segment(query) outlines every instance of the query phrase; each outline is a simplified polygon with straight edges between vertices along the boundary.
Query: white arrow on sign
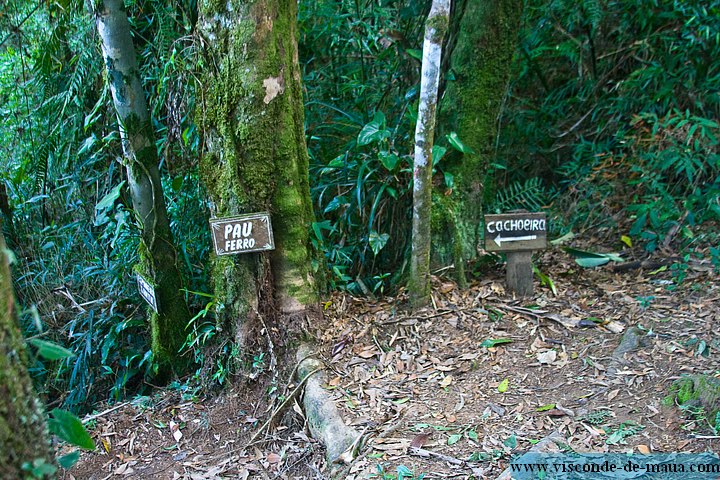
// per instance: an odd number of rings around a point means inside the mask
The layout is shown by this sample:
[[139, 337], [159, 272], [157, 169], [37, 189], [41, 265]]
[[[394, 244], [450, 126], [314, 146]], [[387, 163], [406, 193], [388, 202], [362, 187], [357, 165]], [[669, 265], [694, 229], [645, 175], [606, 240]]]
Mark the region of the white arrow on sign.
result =
[[537, 235], [532, 235], [516, 237], [502, 237], [499, 235], [494, 238], [494, 242], [501, 248], [503, 242], [525, 241], [530, 240], [537, 240]]

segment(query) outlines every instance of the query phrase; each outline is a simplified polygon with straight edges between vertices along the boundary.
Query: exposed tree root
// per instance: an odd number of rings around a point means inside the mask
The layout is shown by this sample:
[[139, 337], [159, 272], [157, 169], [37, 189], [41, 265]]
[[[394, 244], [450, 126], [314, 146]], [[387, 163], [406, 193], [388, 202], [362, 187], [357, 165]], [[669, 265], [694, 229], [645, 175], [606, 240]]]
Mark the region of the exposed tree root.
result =
[[303, 399], [303, 407], [308, 422], [311, 435], [325, 446], [327, 460], [332, 463], [349, 463], [353, 458], [361, 436], [359, 432], [345, 424], [331, 396], [322, 386], [327, 383], [327, 376], [323, 369], [323, 365], [321, 361], [311, 356], [312, 350], [309, 345], [303, 344], [298, 348], [297, 357], [300, 362], [297, 371], [297, 378], [301, 379], [307, 377]]

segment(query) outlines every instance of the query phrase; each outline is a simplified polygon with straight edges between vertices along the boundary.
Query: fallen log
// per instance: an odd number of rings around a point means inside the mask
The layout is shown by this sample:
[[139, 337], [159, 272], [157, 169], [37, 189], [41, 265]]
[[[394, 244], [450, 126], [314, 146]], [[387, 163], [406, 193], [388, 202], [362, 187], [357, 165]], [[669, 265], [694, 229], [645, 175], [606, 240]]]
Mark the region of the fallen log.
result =
[[330, 393], [322, 386], [327, 384], [327, 375], [323, 369], [323, 363], [313, 356], [311, 347], [305, 343], [298, 348], [297, 357], [299, 363], [296, 374], [298, 379], [307, 378], [303, 398], [303, 408], [308, 423], [311, 436], [322, 443], [326, 449], [326, 459], [331, 463], [350, 463], [354, 457], [361, 437], [360, 433], [351, 427], [346, 425]]

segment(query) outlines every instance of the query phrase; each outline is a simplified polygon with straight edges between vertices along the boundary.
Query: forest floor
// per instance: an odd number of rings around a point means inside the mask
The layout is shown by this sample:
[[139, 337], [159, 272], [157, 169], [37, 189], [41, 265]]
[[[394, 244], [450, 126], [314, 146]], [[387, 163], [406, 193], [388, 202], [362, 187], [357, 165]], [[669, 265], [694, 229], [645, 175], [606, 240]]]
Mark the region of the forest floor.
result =
[[[443, 277], [435, 278], [432, 307], [412, 315], [402, 310], [398, 298], [385, 298], [376, 302], [339, 294], [325, 302], [326, 327], [318, 334], [321, 355], [327, 363], [330, 389], [347, 422], [364, 435], [358, 456], [351, 465], [327, 465], [320, 446], [308, 436], [298, 405], [289, 409], [277, 425], [248, 446], [252, 434], [264, 423], [274, 405], [261, 393], [234, 388], [212, 397], [185, 400], [177, 389], [137, 399], [94, 419], [90, 426], [99, 447], [96, 453], [84, 453], [79, 463], [63, 477], [67, 479], [149, 478], [170, 479], [260, 478], [264, 479], [397, 478], [398, 470], [426, 478], [495, 479], [515, 456], [556, 431], [578, 452], [698, 452], [718, 450], [720, 441], [702, 417], [688, 417], [676, 407], [662, 406], [672, 381], [686, 374], [720, 375], [720, 282], [709, 261], [691, 264], [682, 283], [677, 284], [671, 268], [614, 272], [611, 264], [595, 269], [580, 268], [565, 252], [554, 248], [537, 255], [536, 266], [553, 280], [557, 293], [537, 284], [533, 299], [517, 300], [505, 292], [502, 269], [493, 270], [465, 291]], [[628, 329], [637, 333], [624, 347], [616, 350]]]

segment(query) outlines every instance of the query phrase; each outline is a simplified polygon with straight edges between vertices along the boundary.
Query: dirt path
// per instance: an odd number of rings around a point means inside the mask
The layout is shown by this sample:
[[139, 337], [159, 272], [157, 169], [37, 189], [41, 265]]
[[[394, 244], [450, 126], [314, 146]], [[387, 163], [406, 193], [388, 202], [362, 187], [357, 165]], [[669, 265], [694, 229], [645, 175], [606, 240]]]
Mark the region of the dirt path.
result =
[[[710, 268], [689, 269], [683, 283], [677, 289], [670, 269], [653, 272], [639, 270], [615, 275], [609, 267], [593, 270], [581, 269], [562, 253], [546, 252], [539, 261], [540, 270], [552, 278], [558, 295], [541, 286], [531, 301], [518, 301], [505, 294], [500, 270], [463, 292], [450, 281], [436, 280], [432, 308], [411, 316], [399, 310], [399, 299], [388, 298], [376, 303], [339, 294], [326, 303], [327, 328], [318, 334], [330, 373], [330, 386], [348, 421], [367, 436], [359, 457], [350, 467], [336, 467], [343, 479], [396, 478], [398, 466], [429, 478], [495, 478], [515, 455], [557, 430], [576, 451], [611, 452], [699, 452], [718, 449], [719, 442], [702, 418], [689, 419], [677, 409], [660, 405], [673, 379], [692, 372], [720, 376], [720, 283]], [[299, 409], [288, 412], [274, 431], [254, 446], [245, 443], [267, 414], [264, 402], [231, 391], [199, 402], [182, 399], [177, 390], [152, 399], [142, 399], [97, 419], [94, 432], [102, 453], [84, 454], [80, 463], [64, 478], [243, 478], [286, 479], [329, 478], [330, 467], [325, 464], [320, 447], [303, 433]], [[616, 351], [626, 330], [638, 327], [629, 352]]]

